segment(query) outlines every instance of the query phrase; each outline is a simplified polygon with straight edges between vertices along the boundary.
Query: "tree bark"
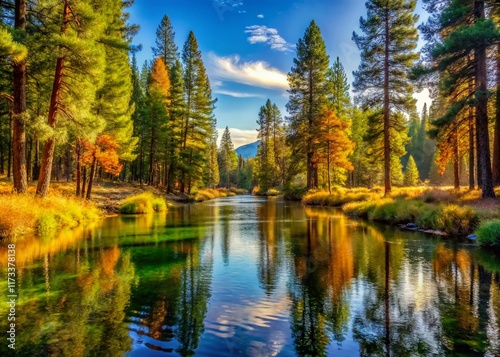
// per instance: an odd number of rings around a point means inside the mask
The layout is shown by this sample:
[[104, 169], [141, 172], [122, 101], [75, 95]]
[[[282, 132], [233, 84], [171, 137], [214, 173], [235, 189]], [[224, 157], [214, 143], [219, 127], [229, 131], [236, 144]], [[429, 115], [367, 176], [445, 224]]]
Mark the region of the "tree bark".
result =
[[[44, 147], [42, 161], [38, 183], [36, 191], [36, 195], [40, 197], [44, 197], [48, 195], [51, 176], [51, 170], [54, 156], [55, 146], [55, 140], [53, 136], [46, 141]], [[64, 75], [65, 61], [65, 56], [57, 58], [53, 85], [49, 109], [48, 120], [48, 125], [55, 129], [56, 124], [57, 110], [59, 103], [62, 81]], [[69, 24], [71, 11], [68, 2], [64, 1], [63, 18], [63, 23], [61, 33], [64, 35]]]
[[80, 189], [81, 182], [81, 161], [80, 163], [81, 157], [81, 143], [80, 139], [77, 139], [76, 144], [76, 192], [76, 196], [80, 198], [81, 188]]
[[389, 33], [389, 13], [387, 10], [385, 20], [385, 47], [384, 70], [384, 106], [383, 110], [384, 120], [384, 177], [385, 195], [387, 196], [392, 191], [391, 172], [391, 144], [390, 129], [391, 125], [390, 120], [390, 110], [389, 75], [389, 48], [390, 44]]
[[[28, 187], [27, 182], [26, 153], [26, 127], [25, 129], [26, 113], [26, 60], [24, 59], [14, 63], [13, 68], [13, 95], [14, 99], [13, 104], [13, 180], [14, 192], [21, 193], [25, 193]], [[15, 0], [15, 27], [17, 31], [25, 31], [26, 25], [26, 0]]]
[[459, 188], [460, 190], [460, 167], [459, 163], [460, 159], [459, 156], [459, 152], [458, 135], [456, 127], [453, 132], [453, 149], [454, 171], [454, 188], [458, 190]]
[[500, 43], [497, 47], [497, 56], [496, 58], [497, 74], [496, 107], [496, 112], [494, 132], [494, 138], [493, 161], [493, 182], [494, 186], [500, 186]]
[[469, 164], [469, 190], [474, 190], [475, 188], [475, 157], [474, 134], [474, 126], [473, 113], [473, 109], [472, 107], [469, 111], [469, 116], [470, 114], [469, 121]]
[[89, 200], [91, 197], [91, 193], [96, 166], [97, 161], [95, 155], [96, 154], [94, 154], [89, 177], [88, 186], [87, 184], [86, 200]]
[[[490, 151], [489, 145], [488, 116], [487, 72], [486, 55], [486, 48], [483, 46], [475, 49], [476, 59], [476, 96], [478, 104], [477, 106], [476, 127], [478, 140], [481, 147], [479, 162], [482, 178], [482, 198], [495, 198], [495, 194], [493, 188], [493, 180], [491, 168]], [[474, 12], [476, 20], [485, 19], [485, 5], [483, 0], [476, 0], [474, 3]]]

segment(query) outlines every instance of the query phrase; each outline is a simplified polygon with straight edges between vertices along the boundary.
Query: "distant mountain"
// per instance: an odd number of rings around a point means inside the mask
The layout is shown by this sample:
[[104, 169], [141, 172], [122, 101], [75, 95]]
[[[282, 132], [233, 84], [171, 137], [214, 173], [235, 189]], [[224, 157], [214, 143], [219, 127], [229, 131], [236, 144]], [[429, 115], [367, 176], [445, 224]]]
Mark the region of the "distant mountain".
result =
[[244, 145], [239, 147], [235, 150], [238, 155], [242, 155], [244, 159], [250, 158], [254, 158], [255, 157], [257, 153], [257, 149], [259, 142], [260, 141], [257, 141], [252, 143]]

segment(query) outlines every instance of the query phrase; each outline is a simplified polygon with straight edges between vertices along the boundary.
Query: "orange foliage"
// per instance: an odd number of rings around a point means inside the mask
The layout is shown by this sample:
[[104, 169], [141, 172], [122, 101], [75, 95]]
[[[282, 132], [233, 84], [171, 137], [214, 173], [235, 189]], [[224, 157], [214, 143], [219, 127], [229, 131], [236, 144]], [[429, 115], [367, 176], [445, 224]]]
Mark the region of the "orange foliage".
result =
[[155, 92], [160, 93], [163, 97], [167, 97], [169, 93], [171, 84], [170, 85], [170, 81], [166, 66], [162, 58], [158, 57], [155, 61], [151, 69], [149, 89], [151, 92]]
[[119, 147], [114, 138], [106, 134], [100, 134], [97, 138], [95, 144], [93, 144], [86, 140], [82, 140], [83, 152], [81, 156], [81, 165], [86, 166], [91, 165], [94, 159], [95, 158], [99, 164], [103, 167], [104, 171], [113, 175], [118, 176], [123, 168], [119, 161], [119, 155], [117, 151]]
[[340, 120], [332, 110], [327, 110], [324, 115], [320, 124], [322, 134], [317, 139], [321, 143], [323, 143], [322, 148], [317, 153], [314, 161], [327, 163], [328, 157], [331, 165], [343, 168], [347, 170], [352, 170], [354, 169], [348, 157], [354, 149], [355, 143], [350, 140], [346, 131], [351, 127], [348, 123]]

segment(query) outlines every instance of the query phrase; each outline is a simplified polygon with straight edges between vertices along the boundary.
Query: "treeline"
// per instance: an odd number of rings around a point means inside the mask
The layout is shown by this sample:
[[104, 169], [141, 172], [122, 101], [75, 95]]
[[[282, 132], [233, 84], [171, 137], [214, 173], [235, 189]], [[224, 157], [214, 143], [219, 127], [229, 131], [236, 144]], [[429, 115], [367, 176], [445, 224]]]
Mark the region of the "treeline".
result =
[[219, 150], [217, 146], [216, 120], [213, 111], [216, 100], [212, 98], [211, 87], [194, 33], [190, 32], [180, 54], [175, 42], [175, 35], [168, 16], [164, 17], [156, 32], [156, 45], [153, 49], [154, 58], [139, 69], [135, 57], [138, 48], [131, 45], [132, 38], [139, 28], [128, 24], [127, 8], [132, 1], [110, 0], [38, 1], [9, 0], [0, 2], [0, 89], [0, 174], [13, 179], [14, 192], [26, 193], [29, 181], [38, 181], [36, 194], [42, 197], [48, 195], [51, 178], [76, 182], [75, 195], [90, 198], [93, 183], [96, 178], [118, 179], [162, 187], [167, 193], [178, 192], [190, 194], [193, 188], [214, 187], [219, 185], [251, 187], [251, 163], [235, 156], [228, 129]]
[[[353, 33], [353, 39], [361, 52], [361, 63], [354, 75], [354, 104], [349, 95], [349, 84], [339, 58], [331, 65], [320, 30], [313, 20], [297, 44], [294, 64], [288, 75], [289, 89], [288, 115], [284, 122], [275, 105], [269, 102], [262, 107], [258, 119], [260, 144], [255, 166], [255, 178], [263, 193], [272, 187], [282, 189], [293, 197], [311, 189], [331, 189], [332, 185], [355, 187], [383, 184], [387, 195], [394, 185], [413, 186], [423, 182], [434, 184], [453, 184], [456, 188], [468, 181], [470, 189], [481, 188], [483, 198], [495, 197], [493, 187], [500, 185], [500, 99], [500, 33], [498, 29], [500, 4], [496, 1], [458, 0], [424, 0], [424, 6], [431, 16], [420, 28], [426, 42], [422, 57], [416, 52], [418, 37], [416, 0], [370, 0], [366, 3], [368, 15], [360, 20], [360, 33]], [[413, 86], [430, 89], [433, 105], [428, 109], [426, 104], [419, 116], [417, 112]]]

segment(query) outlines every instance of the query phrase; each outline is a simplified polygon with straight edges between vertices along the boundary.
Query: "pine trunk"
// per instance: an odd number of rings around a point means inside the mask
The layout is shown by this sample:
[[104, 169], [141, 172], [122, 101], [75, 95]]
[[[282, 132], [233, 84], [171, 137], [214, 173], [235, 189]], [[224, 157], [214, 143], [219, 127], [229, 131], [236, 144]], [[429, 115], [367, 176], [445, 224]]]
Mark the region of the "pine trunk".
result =
[[[25, 193], [27, 189], [26, 146], [26, 131], [25, 127], [26, 105], [26, 60], [24, 59], [18, 62], [14, 62], [13, 69], [13, 144], [13, 177], [14, 191], [18, 193]], [[15, 30], [24, 32], [26, 27], [26, 0], [15, 0]]]
[[[36, 191], [36, 195], [40, 197], [44, 197], [48, 195], [51, 176], [51, 171], [53, 162], [55, 147], [55, 140], [53, 137], [48, 139], [44, 146], [41, 168]], [[49, 108], [48, 121], [48, 125], [54, 128], [56, 124], [57, 108], [59, 104], [60, 95], [64, 70], [65, 58], [60, 56], [57, 60], [51, 97]], [[62, 26], [62, 35], [66, 32], [67, 27], [69, 23], [70, 15], [71, 10], [66, 0], [64, 4], [63, 16], [64, 22]]]
[[12, 125], [13, 123], [12, 112], [9, 112], [9, 133], [8, 152], [7, 172], [7, 178], [11, 179], [12, 167]]
[[[481, 147], [480, 153], [479, 164], [482, 176], [482, 198], [494, 198], [495, 194], [493, 188], [493, 180], [491, 168], [490, 151], [489, 145], [488, 116], [487, 110], [488, 105], [487, 82], [486, 47], [480, 47], [475, 50], [476, 58], [476, 89], [477, 107], [476, 128], [478, 140]], [[485, 19], [485, 6], [484, 1], [475, 1], [474, 5], [474, 9], [476, 20]]]
[[474, 128], [473, 113], [473, 109], [472, 107], [469, 111], [469, 116], [470, 114], [469, 121], [469, 164], [469, 190], [474, 190], [475, 186], [475, 157], [474, 134]]
[[454, 188], [458, 190], [459, 188], [460, 190], [460, 169], [459, 160], [460, 162], [459, 153], [458, 136], [457, 129], [454, 129], [453, 134], [453, 149], [454, 171]]
[[384, 177], [385, 195], [387, 196], [392, 191], [391, 172], [391, 142], [390, 133], [390, 107], [389, 84], [389, 55], [390, 57], [389, 48], [390, 44], [389, 37], [389, 13], [387, 10], [385, 21], [385, 48], [384, 71], [384, 145]]
[[76, 146], [76, 196], [78, 197], [80, 196], [81, 188], [80, 189], [81, 181], [81, 143], [80, 139], [77, 139]]
[[500, 43], [497, 48], [497, 55], [496, 59], [497, 71], [497, 79], [496, 102], [496, 112], [494, 132], [494, 141], [493, 164], [493, 182], [494, 186], [500, 186]]
[[91, 192], [94, 178], [97, 160], [96, 159], [95, 154], [94, 154], [90, 172], [87, 190], [86, 195], [86, 200], [89, 200], [91, 197]]

